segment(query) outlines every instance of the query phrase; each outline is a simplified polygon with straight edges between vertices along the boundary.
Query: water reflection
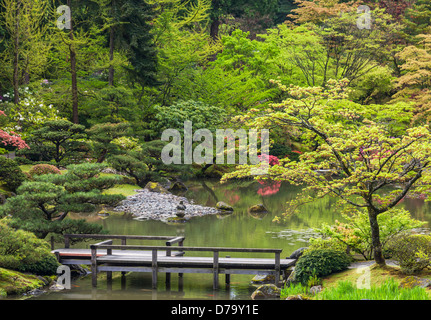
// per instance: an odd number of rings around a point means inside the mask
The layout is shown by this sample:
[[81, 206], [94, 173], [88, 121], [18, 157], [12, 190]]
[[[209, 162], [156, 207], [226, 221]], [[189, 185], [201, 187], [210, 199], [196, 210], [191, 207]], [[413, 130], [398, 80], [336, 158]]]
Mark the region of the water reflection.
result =
[[[295, 198], [300, 188], [283, 183], [258, 183], [254, 181], [233, 182], [221, 185], [216, 181], [190, 181], [185, 196], [200, 205], [213, 206], [220, 200], [234, 206], [234, 213], [227, 215], [204, 216], [192, 219], [186, 223], [176, 224], [168, 224], [157, 221], [138, 221], [129, 216], [112, 216], [106, 219], [96, 218], [94, 219], [112, 234], [157, 235], [182, 235], [186, 237], [185, 246], [241, 247], [246, 248], [283, 248], [282, 258], [287, 257], [296, 249], [306, 246], [309, 237], [313, 235], [312, 229], [324, 223], [333, 224], [340, 216], [335, 199], [327, 197], [301, 207], [300, 213], [289, 218], [286, 224], [281, 225], [273, 222], [273, 218], [282, 214], [287, 208], [286, 202]], [[252, 276], [242, 275], [233, 275], [230, 286], [224, 286], [224, 277], [220, 277], [220, 289], [214, 293], [212, 289], [212, 274], [184, 274], [184, 278], [179, 278], [177, 274], [172, 274], [170, 288], [166, 287], [164, 273], [159, 276], [157, 291], [151, 289], [151, 274], [132, 273], [124, 277], [117, 275], [110, 285], [102, 279], [97, 289], [91, 288], [91, 277], [86, 277], [76, 281], [72, 290], [39, 296], [37, 299], [163, 299], [249, 299], [255, 287], [251, 282]], [[429, 223], [431, 219], [431, 210], [430, 203], [425, 203], [423, 199], [412, 199], [406, 198], [402, 205], [411, 212], [413, 217]], [[249, 214], [248, 207], [261, 203], [269, 210], [268, 214], [257, 217]]]

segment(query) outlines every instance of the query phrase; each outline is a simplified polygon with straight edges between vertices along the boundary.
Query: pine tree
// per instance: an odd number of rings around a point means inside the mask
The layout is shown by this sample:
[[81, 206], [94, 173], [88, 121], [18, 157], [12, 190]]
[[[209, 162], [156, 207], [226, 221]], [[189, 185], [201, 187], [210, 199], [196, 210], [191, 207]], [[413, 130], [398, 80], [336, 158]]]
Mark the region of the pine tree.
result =
[[11, 226], [35, 233], [38, 238], [45, 238], [49, 233], [60, 235], [68, 233], [100, 233], [103, 228], [99, 225], [91, 224], [82, 219], [77, 220], [66, 218], [70, 212], [92, 212], [100, 205], [108, 205], [113, 206], [125, 198], [124, 196], [103, 194], [103, 190], [110, 188], [119, 182], [119, 178], [111, 176], [100, 176], [100, 172], [106, 166], [99, 164], [88, 164], [73, 165], [67, 167], [68, 171], [63, 174], [52, 174], [35, 176], [33, 181], [24, 182], [17, 190], [17, 196], [9, 198], [5, 204], [0, 208], [0, 217], [11, 215]]

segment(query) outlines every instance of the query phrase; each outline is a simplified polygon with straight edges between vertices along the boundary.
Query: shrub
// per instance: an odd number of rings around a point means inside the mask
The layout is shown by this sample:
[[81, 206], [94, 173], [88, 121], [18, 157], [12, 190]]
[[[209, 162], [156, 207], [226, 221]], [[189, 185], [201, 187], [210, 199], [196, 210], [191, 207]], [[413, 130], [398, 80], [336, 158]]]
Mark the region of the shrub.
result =
[[389, 244], [388, 248], [392, 258], [398, 261], [402, 272], [409, 274], [414, 274], [424, 269], [430, 264], [431, 246], [431, 236], [419, 234], [403, 234], [392, 239]]
[[294, 281], [299, 282], [306, 285], [311, 277], [323, 277], [335, 272], [346, 270], [351, 262], [350, 256], [343, 252], [330, 249], [317, 249], [315, 250], [305, 252], [297, 261], [294, 272]]
[[23, 272], [29, 272], [42, 275], [51, 275], [56, 273], [56, 270], [59, 264], [50, 250], [49, 244], [45, 241], [37, 238], [33, 233], [22, 230], [16, 230], [9, 226], [4, 221], [0, 221], [0, 267]]
[[46, 164], [38, 164], [34, 166], [29, 170], [29, 173], [31, 176], [49, 174], [61, 174], [61, 171], [56, 167], [52, 165]]
[[48, 254], [50, 255], [44, 255], [40, 260], [30, 263], [24, 263], [19, 266], [17, 270], [18, 271], [22, 272], [26, 272], [38, 275], [52, 275], [56, 274], [59, 263], [56, 258], [53, 254]]
[[26, 177], [16, 162], [10, 159], [5, 158], [0, 156], [0, 181], [4, 182], [11, 191], [15, 192], [18, 187], [26, 180]]

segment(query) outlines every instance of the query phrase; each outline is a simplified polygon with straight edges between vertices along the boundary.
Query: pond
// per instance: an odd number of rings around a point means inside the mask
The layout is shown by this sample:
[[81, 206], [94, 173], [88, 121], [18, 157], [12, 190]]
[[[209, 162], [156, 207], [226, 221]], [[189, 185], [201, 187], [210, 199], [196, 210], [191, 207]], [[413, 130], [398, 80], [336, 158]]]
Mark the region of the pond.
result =
[[[312, 228], [318, 227], [323, 223], [332, 224], [340, 215], [335, 205], [335, 200], [330, 198], [316, 199], [316, 201], [301, 208], [301, 212], [289, 218], [286, 224], [275, 224], [272, 219], [286, 211], [286, 202], [296, 196], [300, 189], [289, 184], [277, 183], [263, 185], [253, 181], [232, 182], [220, 185], [217, 181], [187, 181], [188, 190], [184, 195], [195, 203], [207, 206], [214, 206], [219, 200], [234, 206], [234, 213], [227, 215], [213, 215], [194, 218], [185, 223], [171, 224], [155, 221], [138, 221], [129, 216], [112, 216], [105, 218], [94, 216], [87, 218], [91, 221], [99, 223], [112, 234], [185, 236], [185, 246], [232, 247], [255, 248], [283, 248], [282, 258], [289, 256], [294, 250], [307, 245], [308, 238], [313, 235]], [[181, 284], [176, 274], [172, 275], [170, 288], [166, 288], [164, 273], [158, 276], [158, 290], [151, 290], [151, 273], [131, 273], [124, 277], [114, 276], [111, 286], [107, 287], [103, 272], [99, 277], [97, 290], [91, 287], [91, 275], [72, 281], [72, 289], [42, 295], [33, 299], [96, 299], [100, 300], [107, 299], [143, 300], [156, 299], [164, 300], [171, 299], [212, 299], [235, 300], [249, 299], [256, 286], [251, 283], [252, 275], [232, 275], [230, 287], [224, 285], [224, 276], [220, 276], [220, 288], [216, 291], [212, 290], [212, 274], [185, 274]], [[402, 205], [411, 212], [414, 218], [431, 223], [431, 206], [422, 199], [405, 199]], [[270, 213], [262, 216], [253, 216], [248, 213], [248, 207], [260, 203], [264, 204]]]

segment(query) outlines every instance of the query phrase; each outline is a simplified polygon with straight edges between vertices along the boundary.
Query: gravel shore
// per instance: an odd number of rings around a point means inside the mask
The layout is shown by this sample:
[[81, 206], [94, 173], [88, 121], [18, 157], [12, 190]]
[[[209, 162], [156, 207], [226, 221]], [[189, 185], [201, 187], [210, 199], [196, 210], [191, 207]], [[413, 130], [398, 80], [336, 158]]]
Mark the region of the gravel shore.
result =
[[219, 213], [219, 209], [194, 204], [187, 199], [187, 198], [168, 193], [164, 194], [143, 189], [141, 190], [135, 190], [139, 193], [128, 197], [119, 204], [113, 211], [131, 213], [138, 220], [157, 220], [167, 222], [172, 219], [176, 218], [177, 208], [181, 200], [186, 207], [184, 219], [186, 220], [190, 218]]

